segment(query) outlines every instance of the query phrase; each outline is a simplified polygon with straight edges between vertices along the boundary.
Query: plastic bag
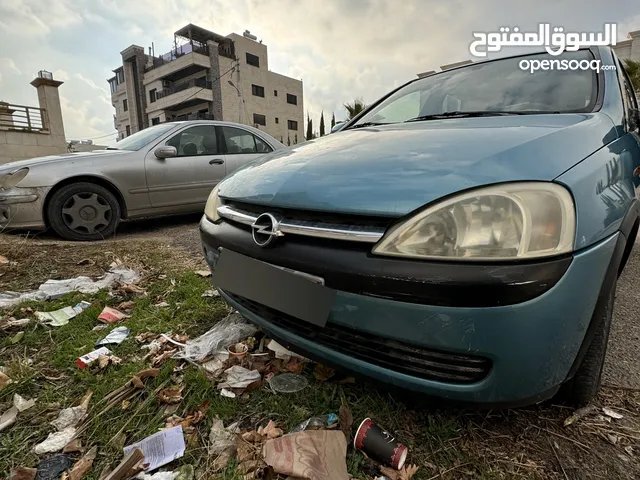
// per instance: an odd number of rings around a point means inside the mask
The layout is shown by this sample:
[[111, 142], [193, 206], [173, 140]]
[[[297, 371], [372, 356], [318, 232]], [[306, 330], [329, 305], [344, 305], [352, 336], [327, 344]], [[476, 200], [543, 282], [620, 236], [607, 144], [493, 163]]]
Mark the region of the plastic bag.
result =
[[40, 286], [38, 290], [23, 293], [13, 292], [0, 292], [0, 308], [9, 307], [28, 300], [41, 301], [58, 298], [68, 293], [75, 291], [88, 294], [93, 294], [104, 288], [109, 287], [115, 283], [122, 284], [126, 284], [133, 283], [139, 280], [140, 276], [133, 270], [125, 268], [114, 268], [108, 272], [101, 278], [95, 281], [88, 277], [82, 276], [69, 279], [59, 280], [48, 280]]
[[219, 322], [211, 329], [200, 337], [186, 342], [184, 350], [177, 355], [176, 358], [182, 358], [193, 361], [201, 361], [210, 355], [216, 353], [227, 346], [242, 340], [256, 332], [257, 328], [252, 324], [247, 322], [243, 316], [238, 313], [234, 313], [229, 315]]

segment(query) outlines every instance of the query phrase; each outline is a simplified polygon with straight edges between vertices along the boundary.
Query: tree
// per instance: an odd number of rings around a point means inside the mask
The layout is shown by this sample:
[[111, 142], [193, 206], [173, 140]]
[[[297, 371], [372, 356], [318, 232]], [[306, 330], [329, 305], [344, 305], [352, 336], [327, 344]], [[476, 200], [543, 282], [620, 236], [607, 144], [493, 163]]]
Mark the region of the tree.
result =
[[319, 130], [320, 128], [320, 137], [321, 137], [325, 135], [325, 130], [324, 115], [322, 110], [320, 124]]
[[295, 135], [294, 144], [297, 144], [298, 143], [298, 139], [297, 132]]
[[331, 125], [331, 129], [333, 129], [335, 127], [336, 123], [335, 119], [335, 115], [336, 114], [332, 113]]
[[289, 135], [288, 134], [287, 145], [290, 146], [291, 146], [291, 140]]
[[306, 140], [312, 140], [313, 138], [313, 134], [312, 121], [310, 118], [309, 114], [308, 112], [307, 129], [306, 136]]
[[624, 61], [625, 69], [631, 80], [631, 82], [636, 91], [640, 92], [640, 61], [635, 61], [628, 59]]
[[343, 104], [348, 113], [348, 120], [350, 120], [359, 114], [367, 108], [362, 99], [355, 99], [352, 104]]

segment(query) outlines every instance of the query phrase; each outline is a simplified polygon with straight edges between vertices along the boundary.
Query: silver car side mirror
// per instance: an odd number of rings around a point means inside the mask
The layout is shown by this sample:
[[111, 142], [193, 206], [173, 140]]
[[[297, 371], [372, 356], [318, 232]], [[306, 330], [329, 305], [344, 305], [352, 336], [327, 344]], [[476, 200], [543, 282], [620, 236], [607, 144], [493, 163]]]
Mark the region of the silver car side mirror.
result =
[[154, 151], [154, 155], [159, 159], [162, 159], [169, 158], [177, 156], [177, 150], [175, 147], [171, 146], [163, 146], [158, 148]]

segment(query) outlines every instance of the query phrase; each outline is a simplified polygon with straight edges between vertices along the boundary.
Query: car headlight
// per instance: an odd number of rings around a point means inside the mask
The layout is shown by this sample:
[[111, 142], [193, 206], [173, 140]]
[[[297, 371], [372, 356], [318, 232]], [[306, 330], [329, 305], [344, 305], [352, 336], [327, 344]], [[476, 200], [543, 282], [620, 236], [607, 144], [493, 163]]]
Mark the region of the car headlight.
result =
[[425, 259], [467, 260], [514, 260], [550, 256], [572, 251], [575, 233], [575, 209], [571, 195], [565, 187], [552, 183], [528, 182], [498, 185], [474, 190], [451, 198], [427, 208], [407, 220], [392, 227], [373, 248], [372, 254]]
[[14, 187], [28, 175], [29, 169], [25, 167], [18, 170], [17, 171], [0, 176], [0, 188], [7, 190]]
[[218, 195], [219, 187], [219, 183], [212, 191], [207, 200], [205, 208], [205, 215], [210, 221], [215, 222], [221, 218], [218, 214], [217, 209], [220, 205], [220, 200]]

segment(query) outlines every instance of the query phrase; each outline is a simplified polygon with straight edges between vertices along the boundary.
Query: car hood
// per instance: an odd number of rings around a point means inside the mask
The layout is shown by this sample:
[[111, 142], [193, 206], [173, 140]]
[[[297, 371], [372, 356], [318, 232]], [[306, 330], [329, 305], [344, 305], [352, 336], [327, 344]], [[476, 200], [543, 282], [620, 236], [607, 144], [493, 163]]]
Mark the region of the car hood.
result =
[[36, 165], [49, 164], [59, 162], [78, 161], [84, 159], [94, 159], [101, 155], [107, 161], [109, 157], [118, 156], [130, 153], [130, 151], [108, 150], [95, 150], [97, 151], [86, 152], [64, 153], [64, 154], [40, 157], [29, 159], [16, 161], [4, 164], [0, 164], [0, 173], [11, 172], [20, 168], [38, 166]]
[[226, 199], [275, 207], [357, 214], [398, 217], [439, 198], [465, 189], [493, 183], [524, 180], [550, 181], [617, 137], [612, 122], [604, 113], [488, 117], [426, 121], [347, 130], [269, 155], [226, 178], [221, 184], [219, 194]]

